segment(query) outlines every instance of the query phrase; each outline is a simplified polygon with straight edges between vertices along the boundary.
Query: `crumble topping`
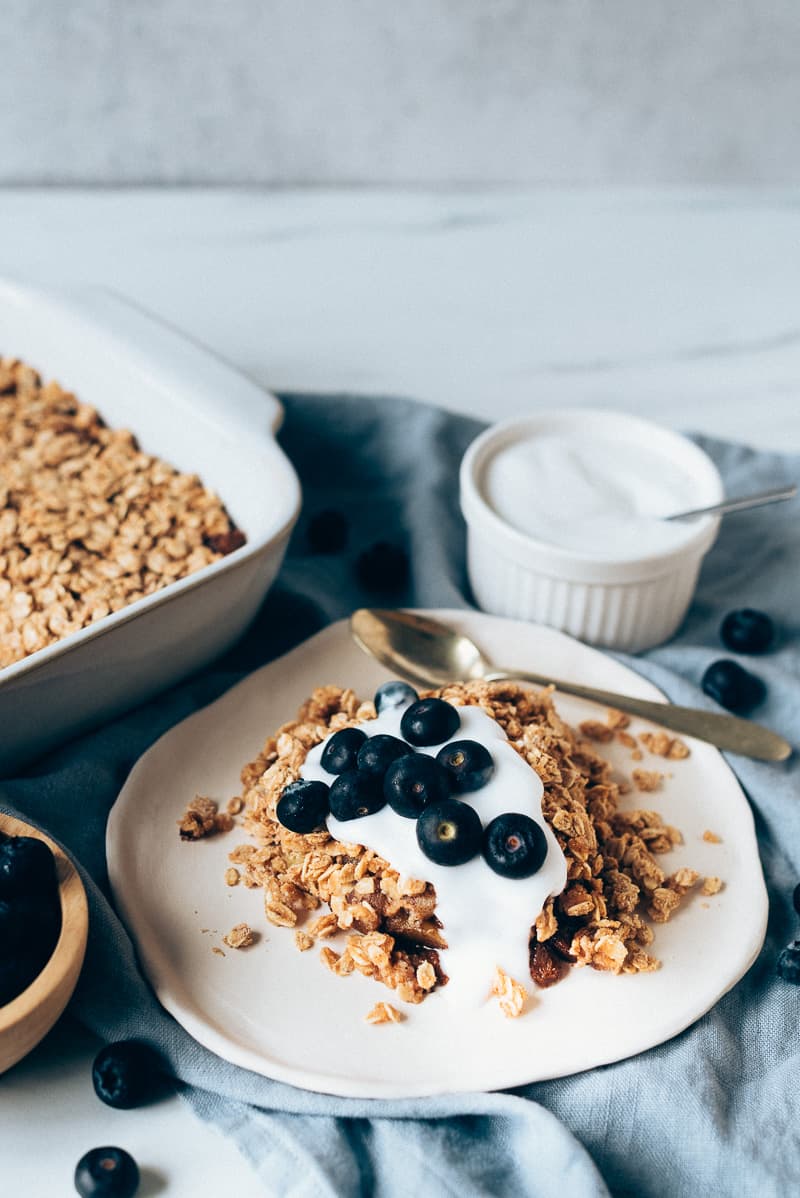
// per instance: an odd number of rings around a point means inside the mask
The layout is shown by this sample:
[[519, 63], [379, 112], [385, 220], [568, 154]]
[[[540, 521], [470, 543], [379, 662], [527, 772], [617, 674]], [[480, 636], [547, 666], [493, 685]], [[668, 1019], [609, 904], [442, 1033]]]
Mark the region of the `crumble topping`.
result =
[[130, 431], [109, 428], [98, 412], [53, 381], [44, 384], [34, 368], [10, 357], [0, 357], [0, 669], [215, 561], [246, 543], [216, 495], [197, 476], [180, 472], [158, 458], [142, 451]]
[[[555, 711], [551, 690], [535, 691], [506, 681], [453, 684], [431, 693], [458, 705], [478, 705], [500, 724], [515, 749], [537, 771], [544, 785], [543, 812], [566, 856], [569, 878], [562, 894], [548, 900], [531, 929], [530, 965], [532, 981], [543, 988], [556, 982], [574, 965], [618, 973], [649, 972], [659, 967], [659, 960], [646, 951], [655, 936], [650, 924], [668, 921], [700, 879], [696, 871], [683, 867], [668, 875], [657, 859], [682, 841], [681, 834], [652, 810], [619, 811], [623, 786], [612, 778], [612, 767]], [[402, 879], [389, 863], [364, 846], [337, 841], [325, 830], [303, 835], [291, 832], [276, 820], [276, 805], [286, 785], [298, 778], [308, 751], [334, 731], [375, 717], [372, 702], [361, 703], [351, 689], [318, 687], [293, 720], [283, 725], [242, 773], [245, 826], [253, 839], [234, 848], [228, 856], [247, 887], [264, 889], [265, 916], [273, 925], [292, 928], [299, 952], [335, 936], [340, 951], [325, 943], [320, 950], [321, 961], [338, 977], [357, 971], [384, 983], [404, 1002], [418, 1003], [447, 980], [437, 951], [447, 947], [446, 932], [436, 915], [436, 890], [422, 879]], [[522, 983], [498, 971], [492, 989], [506, 1015], [519, 1015], [527, 993]], [[656, 771], [634, 770], [634, 783], [646, 792], [659, 786], [663, 776]], [[613, 735], [622, 736], [627, 716], [610, 713]]]
[[[218, 802], [205, 796], [196, 795], [187, 805], [185, 812], [178, 822], [179, 833], [182, 840], [197, 840], [216, 833], [230, 831], [234, 825], [233, 818], [226, 812], [218, 812]], [[227, 885], [234, 885], [232, 881]]]
[[498, 998], [500, 1009], [507, 1018], [518, 1018], [523, 1012], [528, 996], [528, 992], [524, 986], [506, 973], [498, 966], [496, 969], [490, 992], [491, 996]]
[[652, 792], [659, 789], [664, 775], [658, 771], [641, 769], [636, 768], [632, 772], [632, 778], [635, 786], [641, 792]]
[[236, 925], [223, 937], [223, 943], [234, 949], [242, 949], [250, 946], [256, 942], [256, 935], [247, 923], [243, 922]]
[[387, 1023], [398, 1023], [402, 1021], [404, 1017], [396, 1008], [387, 1002], [379, 1002], [372, 1009], [365, 1018], [367, 1022], [373, 1025], [379, 1025]]

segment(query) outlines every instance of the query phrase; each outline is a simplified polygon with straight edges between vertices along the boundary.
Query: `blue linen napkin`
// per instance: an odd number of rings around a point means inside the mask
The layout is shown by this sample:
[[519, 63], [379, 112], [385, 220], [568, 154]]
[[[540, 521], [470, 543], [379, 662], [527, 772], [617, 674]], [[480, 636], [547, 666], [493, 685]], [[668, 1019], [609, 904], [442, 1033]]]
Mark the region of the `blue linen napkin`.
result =
[[[132, 764], [167, 728], [216, 697], [248, 672], [337, 618], [377, 598], [360, 585], [353, 563], [377, 539], [402, 543], [411, 557], [408, 584], [385, 605], [468, 606], [463, 527], [457, 505], [457, 466], [479, 423], [407, 401], [287, 396], [282, 443], [301, 475], [306, 503], [282, 572], [248, 635], [216, 665], [119, 720], [49, 755], [22, 777], [0, 782], [0, 808], [23, 815], [47, 829], [79, 862], [90, 900], [91, 928], [86, 963], [70, 1011], [103, 1038], [144, 1037], [163, 1051], [194, 1110], [231, 1134], [262, 1177], [266, 1194], [299, 1198], [430, 1195], [598, 1196], [610, 1194], [654, 1198], [700, 1194], [780, 1196], [800, 1191], [800, 1061], [797, 1036], [799, 990], [775, 977], [776, 953], [797, 931], [790, 893], [800, 874], [800, 817], [797, 755], [780, 767], [731, 759], [754, 807], [772, 908], [765, 948], [747, 976], [702, 1019], [674, 1040], [633, 1059], [567, 1078], [500, 1093], [398, 1101], [347, 1100], [297, 1090], [230, 1065], [198, 1045], [160, 1008], [138, 968], [131, 941], [109, 902], [104, 847], [105, 819]], [[753, 663], [770, 688], [758, 717], [800, 745], [800, 526], [797, 502], [728, 519], [705, 564], [694, 604], [680, 633], [668, 644], [630, 662], [677, 702], [712, 707], [697, 685], [706, 665], [721, 654], [716, 632], [723, 612], [738, 606], [762, 607], [772, 613], [783, 633], [777, 650]], [[800, 476], [800, 460], [701, 438], [734, 495]], [[348, 547], [336, 556], [308, 552], [307, 518], [325, 507], [345, 511], [351, 528]]]

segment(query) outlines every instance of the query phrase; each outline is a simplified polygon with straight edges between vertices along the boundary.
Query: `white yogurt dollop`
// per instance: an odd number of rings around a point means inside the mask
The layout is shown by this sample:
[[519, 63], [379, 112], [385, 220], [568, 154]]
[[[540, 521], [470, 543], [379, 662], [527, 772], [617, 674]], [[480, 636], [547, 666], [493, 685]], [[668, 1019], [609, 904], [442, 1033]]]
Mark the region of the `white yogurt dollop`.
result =
[[[442, 967], [450, 979], [442, 994], [463, 1007], [479, 1006], [488, 997], [496, 965], [524, 985], [530, 980], [529, 959], [530, 929], [548, 897], [561, 893], [567, 881], [566, 859], [541, 810], [543, 786], [539, 776], [513, 748], [500, 725], [477, 706], [458, 707], [461, 723], [451, 740], [472, 739], [487, 746], [495, 763], [494, 775], [482, 789], [459, 797], [476, 809], [484, 826], [501, 813], [520, 812], [529, 816], [542, 827], [547, 841], [547, 855], [540, 869], [528, 879], [507, 879], [493, 872], [481, 855], [460, 866], [438, 866], [422, 853], [416, 838], [416, 820], [400, 816], [388, 805], [374, 814], [342, 822], [329, 815], [326, 824], [331, 835], [341, 842], [364, 845], [386, 860], [404, 878], [414, 878], [433, 883], [437, 894], [436, 912], [449, 948], [440, 951]], [[369, 737], [384, 732], [401, 738], [400, 725], [405, 706], [382, 711], [377, 718], [358, 725]], [[320, 759], [328, 738], [310, 751], [301, 771], [303, 779], [333, 783], [334, 777], [321, 768]], [[441, 745], [419, 747], [418, 751], [435, 757]]]
[[539, 435], [503, 447], [488, 461], [483, 474], [483, 495], [498, 516], [520, 532], [557, 547], [597, 557], [622, 560], [675, 549], [694, 533], [693, 523], [669, 522], [662, 518], [698, 505], [693, 501], [692, 478], [664, 456], [624, 442], [568, 431]]

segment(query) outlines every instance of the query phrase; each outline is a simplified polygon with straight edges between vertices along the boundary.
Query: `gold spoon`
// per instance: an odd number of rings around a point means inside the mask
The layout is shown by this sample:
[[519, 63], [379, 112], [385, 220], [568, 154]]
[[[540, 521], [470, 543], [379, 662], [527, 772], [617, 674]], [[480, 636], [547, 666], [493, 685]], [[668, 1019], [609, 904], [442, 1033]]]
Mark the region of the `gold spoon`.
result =
[[685, 733], [737, 754], [767, 761], [784, 761], [792, 754], [792, 746], [784, 739], [764, 726], [733, 716], [636, 698], [525, 671], [500, 669], [487, 660], [470, 638], [435, 620], [403, 611], [371, 609], [359, 609], [352, 614], [350, 623], [352, 636], [360, 648], [397, 674], [419, 685], [438, 687], [454, 681], [516, 679], [544, 686], [553, 685], [558, 690], [642, 717], [673, 731]]

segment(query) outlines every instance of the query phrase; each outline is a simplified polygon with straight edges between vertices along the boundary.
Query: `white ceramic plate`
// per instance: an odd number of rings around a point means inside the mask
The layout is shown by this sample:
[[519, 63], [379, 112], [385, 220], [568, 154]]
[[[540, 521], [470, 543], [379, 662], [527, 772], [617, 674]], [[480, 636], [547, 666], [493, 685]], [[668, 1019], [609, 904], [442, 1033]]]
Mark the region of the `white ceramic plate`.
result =
[[[674, 774], [657, 795], [628, 795], [625, 803], [655, 808], [684, 832], [685, 842], [669, 856], [669, 870], [685, 865], [726, 880], [722, 893], [708, 899], [696, 894], [669, 924], [657, 927], [654, 950], [664, 964], [655, 974], [618, 977], [578, 968], [552, 989], [536, 992], [529, 1011], [520, 1020], [505, 1020], [493, 1002], [474, 1012], [453, 1013], [442, 991], [416, 1007], [403, 1007], [408, 1019], [397, 1025], [370, 1026], [363, 1017], [388, 991], [360, 975], [337, 979], [320, 964], [317, 951], [297, 953], [291, 932], [265, 923], [261, 892], [224, 886], [228, 850], [247, 837], [236, 833], [190, 844], [180, 842], [175, 824], [188, 800], [197, 792], [223, 800], [239, 792], [239, 771], [273, 730], [291, 716], [316, 684], [350, 685], [367, 698], [388, 674], [353, 645], [346, 622], [339, 622], [249, 677], [217, 701], [172, 729], [138, 761], [111, 813], [107, 837], [109, 872], [118, 907], [137, 944], [140, 958], [162, 1004], [197, 1040], [231, 1062], [297, 1086], [353, 1097], [401, 1097], [509, 1087], [569, 1074], [631, 1056], [671, 1038], [704, 1014], [747, 970], [763, 944], [768, 906], [750, 809], [733, 773], [716, 750], [695, 740], [685, 761], [647, 763]], [[432, 612], [474, 637], [489, 658], [648, 698], [662, 697], [653, 686], [622, 665], [556, 631], [474, 612]], [[221, 937], [240, 920], [262, 931], [259, 944], [243, 952], [223, 948]], [[598, 713], [595, 706], [561, 695], [557, 705], [573, 723]], [[610, 745], [608, 754], [625, 771], [632, 765], [627, 749]], [[707, 828], [723, 837], [714, 845], [701, 838]]]

